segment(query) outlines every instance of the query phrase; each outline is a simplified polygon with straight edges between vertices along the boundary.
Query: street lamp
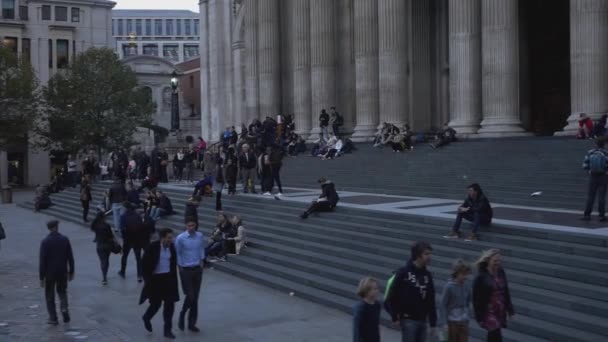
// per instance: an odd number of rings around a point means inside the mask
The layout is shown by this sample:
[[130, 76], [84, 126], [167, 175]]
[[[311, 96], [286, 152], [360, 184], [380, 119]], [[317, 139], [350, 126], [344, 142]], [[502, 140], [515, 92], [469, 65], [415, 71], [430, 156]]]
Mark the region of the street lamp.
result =
[[171, 99], [171, 131], [179, 131], [180, 127], [179, 117], [178, 86], [179, 81], [178, 80], [176, 71], [173, 71], [171, 75], [171, 79], [170, 81], [172, 90]]

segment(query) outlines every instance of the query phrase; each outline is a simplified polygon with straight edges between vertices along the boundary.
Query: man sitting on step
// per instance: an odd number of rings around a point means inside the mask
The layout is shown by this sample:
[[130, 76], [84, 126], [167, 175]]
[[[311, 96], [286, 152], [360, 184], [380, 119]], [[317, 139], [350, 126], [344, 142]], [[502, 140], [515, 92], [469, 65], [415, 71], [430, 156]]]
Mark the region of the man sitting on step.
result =
[[449, 127], [449, 123], [445, 123], [444, 126], [443, 130], [439, 133], [437, 134], [435, 142], [430, 145], [431, 147], [435, 149], [440, 147], [445, 146], [453, 142], [457, 141], [456, 135], [456, 131], [453, 128]]
[[473, 223], [472, 231], [466, 241], [473, 241], [478, 240], [478, 230], [481, 225], [490, 225], [493, 215], [493, 211], [488, 199], [485, 196], [479, 184], [474, 183], [468, 187], [468, 195], [463, 204], [458, 209], [458, 214], [451, 233], [443, 237], [457, 239], [461, 237], [460, 227], [463, 219], [465, 219]]
[[336, 193], [335, 185], [324, 177], [321, 177], [317, 182], [321, 184], [322, 192], [318, 199], [314, 200], [309, 207], [300, 217], [305, 220], [309, 215], [315, 212], [326, 212], [333, 211], [337, 205], [339, 198], [337, 191]]

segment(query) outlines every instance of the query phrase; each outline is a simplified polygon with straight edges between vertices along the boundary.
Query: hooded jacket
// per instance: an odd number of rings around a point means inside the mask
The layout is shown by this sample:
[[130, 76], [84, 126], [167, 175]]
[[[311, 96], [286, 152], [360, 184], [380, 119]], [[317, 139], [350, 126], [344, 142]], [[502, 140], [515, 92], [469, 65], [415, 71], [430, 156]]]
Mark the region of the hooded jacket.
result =
[[340, 198], [339, 198], [338, 194], [335, 189], [335, 185], [330, 181], [328, 180], [322, 184], [322, 192], [319, 198], [326, 198], [329, 203], [334, 207], [336, 206]]

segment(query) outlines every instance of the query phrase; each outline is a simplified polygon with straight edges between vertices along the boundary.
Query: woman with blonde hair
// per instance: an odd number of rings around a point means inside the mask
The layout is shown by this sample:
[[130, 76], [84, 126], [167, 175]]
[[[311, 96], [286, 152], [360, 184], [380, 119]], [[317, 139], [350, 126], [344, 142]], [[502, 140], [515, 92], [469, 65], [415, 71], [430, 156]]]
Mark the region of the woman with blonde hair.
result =
[[245, 229], [242, 219], [238, 216], [234, 216], [231, 218], [231, 222], [233, 230], [236, 235], [232, 236], [229, 236], [226, 240], [234, 242], [234, 250], [236, 255], [240, 255], [243, 248], [246, 247], [246, 236]]
[[507, 316], [510, 318], [514, 315], [514, 309], [511, 300], [506, 274], [501, 264], [501, 257], [500, 250], [496, 249], [491, 249], [483, 252], [476, 264], [478, 267], [478, 272], [473, 284], [473, 304], [475, 313], [475, 317], [480, 326], [487, 331], [487, 342], [502, 342], [501, 328], [506, 328]]

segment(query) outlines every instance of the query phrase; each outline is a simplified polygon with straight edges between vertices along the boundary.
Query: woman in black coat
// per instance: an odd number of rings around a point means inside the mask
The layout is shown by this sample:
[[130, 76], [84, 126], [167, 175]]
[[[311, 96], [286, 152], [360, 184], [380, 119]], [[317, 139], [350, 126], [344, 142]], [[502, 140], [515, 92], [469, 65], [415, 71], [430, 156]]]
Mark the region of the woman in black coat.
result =
[[511, 318], [514, 314], [514, 310], [508, 285], [506, 274], [501, 265], [501, 258], [500, 251], [496, 249], [493, 249], [483, 252], [478, 262], [478, 273], [473, 282], [473, 305], [476, 319], [480, 326], [487, 331], [487, 342], [501, 342], [502, 338], [501, 329], [507, 327], [507, 317]]
[[103, 280], [102, 281], [102, 285], [107, 285], [107, 275], [109, 267], [109, 256], [111, 255], [114, 244], [114, 236], [110, 225], [106, 223], [104, 211], [99, 211], [91, 224], [91, 228], [95, 234], [96, 249], [100, 262]]
[[83, 220], [86, 224], [88, 221], [88, 215], [89, 211], [90, 203], [92, 199], [91, 188], [87, 179], [83, 179], [81, 184], [80, 193], [80, 197], [81, 203], [83, 210]]

